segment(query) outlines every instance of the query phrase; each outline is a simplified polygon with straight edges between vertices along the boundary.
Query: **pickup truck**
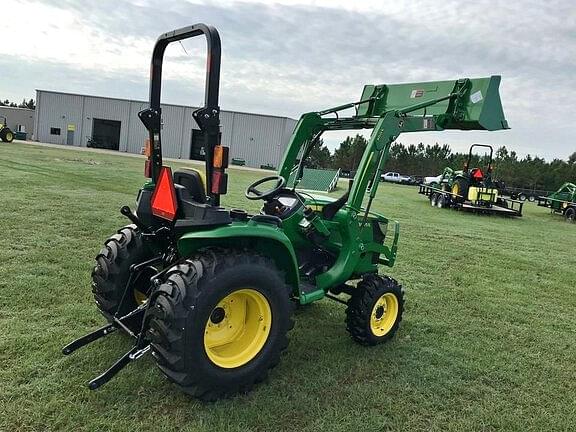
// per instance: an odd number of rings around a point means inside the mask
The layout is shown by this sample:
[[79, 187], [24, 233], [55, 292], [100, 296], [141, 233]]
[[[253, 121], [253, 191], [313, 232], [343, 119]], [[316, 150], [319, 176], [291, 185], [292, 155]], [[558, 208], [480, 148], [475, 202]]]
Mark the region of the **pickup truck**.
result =
[[396, 172], [388, 172], [384, 174], [382, 174], [381, 179], [383, 181], [391, 182], [403, 184], [410, 184], [414, 183], [413, 179], [410, 176], [402, 175]]

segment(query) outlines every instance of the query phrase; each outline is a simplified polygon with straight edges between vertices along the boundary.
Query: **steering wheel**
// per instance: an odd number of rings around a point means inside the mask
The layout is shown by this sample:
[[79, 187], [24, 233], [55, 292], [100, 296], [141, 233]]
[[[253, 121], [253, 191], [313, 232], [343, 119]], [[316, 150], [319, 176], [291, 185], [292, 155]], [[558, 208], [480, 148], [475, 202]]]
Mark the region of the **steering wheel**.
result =
[[[265, 177], [253, 183], [246, 189], [245, 193], [245, 197], [250, 200], [266, 199], [267, 198], [274, 195], [281, 189], [285, 186], [286, 180], [281, 176], [276, 175], [272, 176]], [[276, 181], [275, 186], [265, 191], [261, 191], [255, 188], [270, 181]]]

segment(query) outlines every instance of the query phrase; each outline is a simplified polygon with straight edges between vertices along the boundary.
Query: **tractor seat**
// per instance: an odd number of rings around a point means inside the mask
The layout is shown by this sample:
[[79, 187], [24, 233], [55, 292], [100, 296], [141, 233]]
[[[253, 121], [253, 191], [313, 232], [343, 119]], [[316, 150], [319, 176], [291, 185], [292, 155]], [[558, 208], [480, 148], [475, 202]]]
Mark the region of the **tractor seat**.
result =
[[188, 191], [191, 198], [196, 202], [202, 204], [206, 204], [206, 193], [204, 177], [200, 171], [190, 168], [182, 168], [175, 171], [173, 175], [173, 180], [175, 184], [185, 187]]

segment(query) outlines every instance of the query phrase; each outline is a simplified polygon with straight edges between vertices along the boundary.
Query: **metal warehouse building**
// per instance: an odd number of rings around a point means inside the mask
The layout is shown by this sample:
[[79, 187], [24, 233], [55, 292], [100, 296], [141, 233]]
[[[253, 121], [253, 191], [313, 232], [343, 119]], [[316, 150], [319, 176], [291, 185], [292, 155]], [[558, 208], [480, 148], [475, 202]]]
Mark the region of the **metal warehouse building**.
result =
[[[75, 146], [113, 149], [122, 152], [141, 153], [147, 133], [144, 127], [137, 116], [138, 112], [146, 108], [148, 102], [38, 90], [36, 96], [36, 115], [34, 123], [34, 139], [43, 142]], [[230, 147], [230, 158], [245, 162], [247, 166], [255, 167], [268, 166], [278, 167], [292, 132], [296, 124], [296, 120], [290, 118], [230, 111], [222, 111], [220, 116], [222, 125], [222, 145]], [[162, 138], [164, 156], [173, 158], [203, 160], [204, 150], [204, 139], [191, 114], [196, 108], [178, 105], [162, 104], [163, 131]]]
[[13, 132], [19, 132], [28, 139], [31, 137], [35, 120], [35, 111], [30, 109], [4, 106], [0, 106], [0, 122], [3, 122], [5, 117], [8, 128], [9, 127]]

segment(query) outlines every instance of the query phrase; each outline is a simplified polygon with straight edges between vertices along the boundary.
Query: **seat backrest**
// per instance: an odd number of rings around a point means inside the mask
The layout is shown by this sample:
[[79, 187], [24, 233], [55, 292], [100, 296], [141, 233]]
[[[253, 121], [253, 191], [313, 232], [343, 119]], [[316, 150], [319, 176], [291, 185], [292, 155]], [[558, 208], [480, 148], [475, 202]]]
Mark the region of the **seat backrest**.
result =
[[185, 187], [188, 191], [191, 198], [195, 201], [202, 204], [206, 203], [206, 192], [204, 178], [203, 174], [198, 170], [190, 168], [180, 168], [174, 172], [173, 177], [174, 183]]

